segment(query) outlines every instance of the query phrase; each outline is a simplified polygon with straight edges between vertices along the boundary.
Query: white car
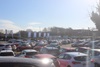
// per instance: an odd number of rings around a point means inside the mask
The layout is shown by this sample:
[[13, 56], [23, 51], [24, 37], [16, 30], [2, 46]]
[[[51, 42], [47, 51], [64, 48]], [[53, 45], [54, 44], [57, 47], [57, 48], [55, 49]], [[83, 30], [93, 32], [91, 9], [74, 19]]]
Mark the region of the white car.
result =
[[87, 54], [82, 53], [78, 52], [65, 52], [67, 53], [60, 54], [58, 57], [58, 59], [60, 63], [60, 67], [89, 67], [89, 62], [90, 62], [87, 57]]
[[5, 56], [14, 57], [15, 55], [15, 53], [11, 50], [3, 50], [1, 51], [0, 52], [0, 56], [7, 57]]
[[18, 57], [28, 58], [32, 58], [36, 53], [37, 55], [38, 51], [31, 49], [26, 49], [24, 50], [19, 54], [15, 56]]
[[41, 48], [40, 51], [40, 53], [45, 54], [51, 54], [55, 56], [59, 54], [59, 52], [60, 46], [57, 44], [50, 44], [46, 46]]
[[0, 50], [12, 50], [12, 48], [10, 44], [6, 43], [0, 43]]

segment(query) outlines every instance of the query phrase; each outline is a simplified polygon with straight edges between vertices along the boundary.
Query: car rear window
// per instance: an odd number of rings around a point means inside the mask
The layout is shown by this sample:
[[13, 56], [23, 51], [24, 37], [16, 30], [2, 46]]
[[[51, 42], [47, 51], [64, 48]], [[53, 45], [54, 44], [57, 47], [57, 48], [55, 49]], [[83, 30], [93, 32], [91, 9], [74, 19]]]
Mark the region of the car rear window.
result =
[[0, 53], [0, 56], [13, 56], [15, 55], [11, 52], [3, 52], [5, 53]]
[[33, 55], [37, 54], [37, 52], [27, 52], [26, 55]]
[[65, 50], [68, 52], [75, 52], [77, 50]]
[[86, 61], [87, 57], [85, 56], [77, 56], [79, 57], [75, 57], [73, 58], [77, 61]]

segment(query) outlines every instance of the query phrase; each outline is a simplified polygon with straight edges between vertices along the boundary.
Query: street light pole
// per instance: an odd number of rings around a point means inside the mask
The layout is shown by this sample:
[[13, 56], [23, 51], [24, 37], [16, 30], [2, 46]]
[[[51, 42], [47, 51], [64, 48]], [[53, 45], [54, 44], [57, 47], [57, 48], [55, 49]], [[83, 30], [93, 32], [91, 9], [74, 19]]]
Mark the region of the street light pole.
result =
[[[93, 39], [92, 45], [92, 49], [95, 49], [95, 43], [94, 43], [96, 36], [96, 31], [99, 31], [95, 28], [93, 28], [92, 31], [92, 41]], [[94, 58], [94, 51], [92, 51], [92, 58]]]

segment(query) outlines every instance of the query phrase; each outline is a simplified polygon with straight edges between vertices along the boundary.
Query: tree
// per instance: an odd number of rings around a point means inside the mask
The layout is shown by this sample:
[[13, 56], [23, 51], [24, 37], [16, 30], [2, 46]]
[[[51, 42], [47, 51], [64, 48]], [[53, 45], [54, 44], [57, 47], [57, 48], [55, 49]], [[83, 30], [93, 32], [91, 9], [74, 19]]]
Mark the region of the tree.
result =
[[98, 11], [96, 12], [92, 11], [91, 16], [90, 15], [91, 20], [95, 23], [97, 29], [100, 31], [100, 2], [97, 6], [96, 10]]

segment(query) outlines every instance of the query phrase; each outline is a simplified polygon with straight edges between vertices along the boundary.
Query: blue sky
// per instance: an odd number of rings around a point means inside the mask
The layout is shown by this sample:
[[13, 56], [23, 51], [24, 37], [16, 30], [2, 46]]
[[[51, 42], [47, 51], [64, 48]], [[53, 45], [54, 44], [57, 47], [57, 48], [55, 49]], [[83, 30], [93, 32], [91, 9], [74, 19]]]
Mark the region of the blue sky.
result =
[[95, 4], [98, 2], [95, 0], [0, 0], [0, 28], [3, 29], [10, 29], [18, 31], [18, 30], [22, 29], [26, 30], [24, 29], [29, 29], [36, 30], [36, 31], [46, 27], [54, 27], [52, 26], [67, 28], [72, 27], [70, 28], [77, 29], [87, 29], [89, 27], [95, 27], [94, 23], [90, 20], [89, 15], [92, 10], [94, 10], [95, 6]]

